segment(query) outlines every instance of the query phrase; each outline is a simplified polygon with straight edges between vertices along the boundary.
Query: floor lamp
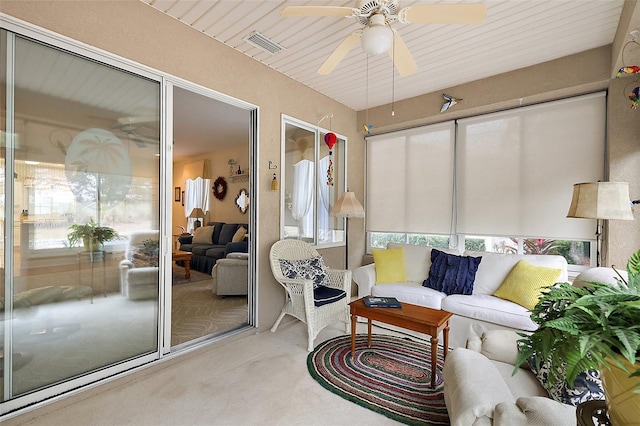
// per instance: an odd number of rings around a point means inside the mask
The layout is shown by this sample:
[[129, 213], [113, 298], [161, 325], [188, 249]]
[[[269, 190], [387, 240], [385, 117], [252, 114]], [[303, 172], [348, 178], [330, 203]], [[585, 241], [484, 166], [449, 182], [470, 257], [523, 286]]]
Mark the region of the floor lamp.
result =
[[623, 220], [633, 220], [631, 208], [631, 203], [629, 195], [629, 184], [625, 182], [595, 182], [591, 183], [582, 183], [574, 184], [573, 196], [567, 217], [574, 218], [588, 218], [597, 220], [596, 225], [597, 254], [596, 258], [597, 266], [601, 266], [601, 260], [600, 255], [601, 251], [602, 231], [601, 232], [603, 221], [612, 219]]
[[363, 218], [365, 214], [363, 207], [356, 198], [354, 193], [347, 191], [342, 194], [332, 209], [331, 214], [337, 217], [342, 217], [346, 218], [345, 229], [345, 269], [348, 269], [348, 258], [349, 254], [348, 247], [348, 230], [349, 218], [355, 217], [356, 218]]

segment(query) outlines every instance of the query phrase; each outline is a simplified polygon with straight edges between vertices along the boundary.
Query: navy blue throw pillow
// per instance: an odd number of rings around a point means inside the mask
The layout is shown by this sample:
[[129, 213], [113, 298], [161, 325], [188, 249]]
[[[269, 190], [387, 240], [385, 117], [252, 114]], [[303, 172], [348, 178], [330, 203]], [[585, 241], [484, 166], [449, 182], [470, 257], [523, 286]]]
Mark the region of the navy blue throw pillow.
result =
[[473, 291], [473, 287], [475, 276], [482, 258], [482, 257], [461, 256], [449, 254], [436, 249], [432, 249], [431, 254], [431, 265], [428, 278], [423, 282], [423, 286], [449, 294], [456, 294], [471, 295]]

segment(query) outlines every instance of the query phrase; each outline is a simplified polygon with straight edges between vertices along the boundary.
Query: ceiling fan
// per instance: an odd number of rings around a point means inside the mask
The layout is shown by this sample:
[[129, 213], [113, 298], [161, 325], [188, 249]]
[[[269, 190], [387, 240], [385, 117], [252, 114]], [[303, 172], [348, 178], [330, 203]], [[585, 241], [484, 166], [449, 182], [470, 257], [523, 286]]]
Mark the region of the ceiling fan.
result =
[[391, 28], [391, 24], [397, 21], [404, 24], [415, 23], [458, 24], [471, 24], [481, 22], [486, 15], [486, 6], [480, 3], [440, 4], [429, 4], [415, 5], [399, 8], [399, 0], [356, 0], [356, 7], [310, 6], [290, 6], [283, 9], [280, 14], [284, 17], [319, 16], [355, 18], [364, 26], [354, 31], [343, 40], [317, 71], [321, 76], [331, 73], [345, 56], [360, 42], [365, 52], [373, 56], [387, 51], [401, 76], [406, 76], [412, 74], [417, 70], [417, 66], [408, 48], [397, 31]]

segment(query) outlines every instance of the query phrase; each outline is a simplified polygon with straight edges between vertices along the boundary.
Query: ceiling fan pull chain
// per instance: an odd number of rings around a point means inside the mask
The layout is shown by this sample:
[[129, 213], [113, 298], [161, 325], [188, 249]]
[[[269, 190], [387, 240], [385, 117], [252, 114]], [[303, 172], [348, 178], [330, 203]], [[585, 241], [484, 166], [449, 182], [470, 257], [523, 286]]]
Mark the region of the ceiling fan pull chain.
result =
[[391, 117], [395, 116], [395, 63], [396, 59], [395, 56], [395, 37], [393, 37], [392, 48], [392, 63], [391, 67], [392, 71], [392, 90]]

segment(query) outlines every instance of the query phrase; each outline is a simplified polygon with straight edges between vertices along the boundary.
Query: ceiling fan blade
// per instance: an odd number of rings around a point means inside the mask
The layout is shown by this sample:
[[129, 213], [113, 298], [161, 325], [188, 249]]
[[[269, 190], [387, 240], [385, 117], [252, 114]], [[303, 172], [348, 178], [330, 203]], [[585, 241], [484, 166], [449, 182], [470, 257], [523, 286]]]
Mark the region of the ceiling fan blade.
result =
[[316, 16], [350, 17], [360, 10], [348, 7], [318, 6], [290, 6], [285, 8], [280, 12], [280, 16], [287, 17]]
[[472, 24], [481, 22], [487, 15], [485, 4], [425, 4], [423, 5], [415, 5], [406, 7], [400, 10], [398, 14], [398, 20], [403, 23], [425, 23], [448, 24]]
[[326, 75], [331, 73], [341, 61], [360, 41], [362, 30], [359, 29], [354, 31], [344, 39], [326, 60], [318, 70], [317, 73], [321, 75]]
[[394, 30], [394, 45], [388, 52], [388, 53], [401, 76], [407, 76], [416, 72], [417, 66], [408, 48], [401, 37], [399, 33]]

